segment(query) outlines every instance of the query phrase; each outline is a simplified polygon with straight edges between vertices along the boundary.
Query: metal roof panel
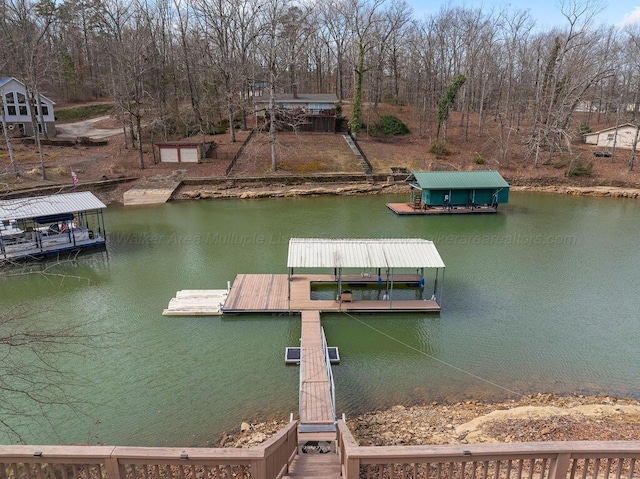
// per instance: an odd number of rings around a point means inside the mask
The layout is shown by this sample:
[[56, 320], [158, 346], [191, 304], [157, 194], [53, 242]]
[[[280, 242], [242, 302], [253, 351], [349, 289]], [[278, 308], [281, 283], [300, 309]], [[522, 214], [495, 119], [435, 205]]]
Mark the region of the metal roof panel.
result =
[[431, 268], [444, 268], [445, 266], [433, 242], [428, 240], [417, 238], [364, 239], [290, 238], [287, 267], [292, 268], [418, 268], [422, 267]]
[[70, 193], [36, 197], [5, 200], [0, 200], [0, 220], [23, 219], [92, 210], [97, 210], [105, 208], [107, 206], [90, 192], [78, 192], [76, 193]]
[[459, 172], [414, 172], [413, 174], [420, 188], [425, 189], [470, 189], [493, 188], [509, 188], [509, 185], [497, 171], [463, 171]]

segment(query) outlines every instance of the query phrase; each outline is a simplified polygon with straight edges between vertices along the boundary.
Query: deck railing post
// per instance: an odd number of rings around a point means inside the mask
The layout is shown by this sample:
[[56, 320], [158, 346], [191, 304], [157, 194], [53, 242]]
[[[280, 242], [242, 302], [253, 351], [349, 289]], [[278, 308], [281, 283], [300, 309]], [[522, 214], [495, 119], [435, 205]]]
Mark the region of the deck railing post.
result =
[[571, 460], [571, 453], [559, 453], [556, 457], [551, 460], [549, 467], [549, 479], [566, 479], [568, 470], [570, 466]]
[[105, 458], [105, 466], [107, 474], [107, 479], [126, 479], [126, 474], [124, 466], [119, 462], [118, 458], [114, 457]]
[[251, 479], [273, 479], [275, 478], [267, 478], [266, 458], [262, 458], [252, 461], [251, 462]]

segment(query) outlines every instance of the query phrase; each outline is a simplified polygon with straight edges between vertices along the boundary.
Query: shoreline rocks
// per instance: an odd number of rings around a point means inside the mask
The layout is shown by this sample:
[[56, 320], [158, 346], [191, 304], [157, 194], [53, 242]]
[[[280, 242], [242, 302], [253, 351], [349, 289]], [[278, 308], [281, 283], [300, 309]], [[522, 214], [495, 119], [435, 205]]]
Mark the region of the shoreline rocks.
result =
[[[553, 394], [536, 394], [502, 402], [486, 403], [479, 401], [467, 401], [450, 404], [435, 403], [408, 407], [399, 405], [383, 410], [365, 413], [347, 421], [352, 434], [361, 446], [423, 445], [544, 441], [589, 440], [636, 440], [640, 435], [640, 402], [633, 399], [608, 396], [560, 396]], [[220, 445], [224, 447], [250, 447], [262, 442], [286, 425], [286, 421], [272, 421], [251, 425], [242, 432], [230, 436], [224, 435]]]
[[[173, 200], [214, 199], [256, 199], [329, 195], [345, 196], [385, 194], [399, 194], [408, 193], [408, 185], [404, 183], [349, 183], [308, 183], [299, 185], [281, 185], [239, 186], [219, 185], [181, 186], [173, 196]], [[567, 186], [563, 185], [545, 186], [513, 185], [510, 190], [517, 192], [536, 192], [573, 195], [578, 196], [629, 198], [640, 199], [640, 188], [633, 188], [606, 186]]]

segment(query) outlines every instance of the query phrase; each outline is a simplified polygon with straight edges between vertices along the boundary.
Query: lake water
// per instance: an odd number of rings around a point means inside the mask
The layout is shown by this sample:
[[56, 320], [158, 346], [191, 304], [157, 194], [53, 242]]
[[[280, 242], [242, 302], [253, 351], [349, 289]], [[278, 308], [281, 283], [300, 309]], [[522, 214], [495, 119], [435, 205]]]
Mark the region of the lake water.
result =
[[237, 429], [242, 421], [275, 417], [284, 418], [297, 410], [298, 367], [284, 365], [284, 347], [299, 345], [300, 328], [298, 316], [164, 317], [160, 314], [178, 289], [221, 289], [239, 273], [285, 273], [289, 237], [420, 237], [434, 240], [447, 267], [444, 285], [443, 311], [439, 314], [322, 315], [329, 345], [339, 347], [342, 362], [334, 367], [338, 413], [355, 414], [392, 405], [471, 399], [502, 399], [532, 392], [603, 393], [640, 397], [640, 371], [637, 358], [639, 339], [640, 204], [636, 200], [583, 198], [554, 195], [515, 193], [498, 215], [419, 217], [398, 217], [384, 207], [386, 202], [406, 199], [398, 196], [341, 197], [173, 203], [149, 208], [108, 207], [105, 216], [108, 235], [108, 252], [84, 256], [74, 263], [52, 269], [63, 276], [30, 275], [0, 279], [0, 308], [22, 307], [38, 327], [81, 324], [85, 331], [103, 335], [87, 358], [60, 358], [62, 368], [77, 373], [83, 382], [65, 387], [70, 396], [83, 402], [80, 413], [64, 408], [45, 408], [50, 420], [26, 419], [16, 425], [28, 443], [99, 443], [148, 446], [182, 446], [216, 444], [222, 432]]

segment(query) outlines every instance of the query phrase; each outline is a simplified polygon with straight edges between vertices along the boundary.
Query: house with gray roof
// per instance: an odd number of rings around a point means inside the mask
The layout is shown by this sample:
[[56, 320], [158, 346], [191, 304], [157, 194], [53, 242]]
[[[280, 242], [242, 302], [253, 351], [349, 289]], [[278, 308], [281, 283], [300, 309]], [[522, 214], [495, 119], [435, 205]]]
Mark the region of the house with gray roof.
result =
[[[278, 129], [285, 130], [316, 132], [325, 132], [336, 133], [336, 128], [338, 98], [335, 94], [322, 94], [298, 93], [295, 86], [291, 93], [275, 94], [276, 111], [276, 117]], [[254, 102], [256, 122], [256, 128], [259, 128], [267, 123], [269, 116], [269, 96], [254, 97]]]

